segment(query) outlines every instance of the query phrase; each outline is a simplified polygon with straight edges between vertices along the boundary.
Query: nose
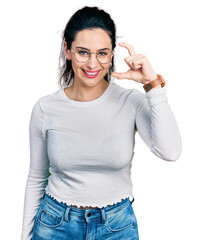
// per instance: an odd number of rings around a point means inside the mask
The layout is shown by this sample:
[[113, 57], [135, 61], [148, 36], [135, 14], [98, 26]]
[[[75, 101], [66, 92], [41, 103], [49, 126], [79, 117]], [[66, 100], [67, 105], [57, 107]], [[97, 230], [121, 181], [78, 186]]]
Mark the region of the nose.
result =
[[91, 53], [90, 59], [87, 61], [86, 66], [92, 69], [96, 68], [99, 62], [98, 61], [96, 57], [96, 55], [94, 52], [92, 55]]

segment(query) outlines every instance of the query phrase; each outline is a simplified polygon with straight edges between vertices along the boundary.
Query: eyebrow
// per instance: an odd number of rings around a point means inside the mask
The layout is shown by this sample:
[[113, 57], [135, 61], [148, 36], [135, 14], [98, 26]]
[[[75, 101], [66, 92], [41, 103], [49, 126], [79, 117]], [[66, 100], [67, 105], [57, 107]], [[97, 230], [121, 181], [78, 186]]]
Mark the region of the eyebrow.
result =
[[[107, 50], [111, 50], [108, 48], [102, 48], [104, 49], [99, 49], [96, 51]], [[81, 48], [86, 50], [90, 50], [89, 49], [82, 47], [79, 46], [75, 48]]]

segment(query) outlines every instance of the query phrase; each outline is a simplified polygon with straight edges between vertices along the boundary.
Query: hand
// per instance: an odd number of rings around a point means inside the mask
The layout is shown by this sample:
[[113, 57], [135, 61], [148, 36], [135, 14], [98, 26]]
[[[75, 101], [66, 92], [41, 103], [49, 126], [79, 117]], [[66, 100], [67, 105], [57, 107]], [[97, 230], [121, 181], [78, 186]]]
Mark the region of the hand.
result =
[[124, 43], [119, 43], [119, 46], [127, 48], [130, 55], [130, 56], [124, 58], [125, 61], [130, 68], [127, 72], [117, 73], [118, 72], [114, 72], [110, 75], [118, 79], [130, 79], [135, 81], [141, 83], [145, 84], [150, 82], [157, 78], [157, 76], [148, 60], [146, 56], [142, 54], [136, 54], [134, 49], [132, 45], [128, 44], [123, 42]]

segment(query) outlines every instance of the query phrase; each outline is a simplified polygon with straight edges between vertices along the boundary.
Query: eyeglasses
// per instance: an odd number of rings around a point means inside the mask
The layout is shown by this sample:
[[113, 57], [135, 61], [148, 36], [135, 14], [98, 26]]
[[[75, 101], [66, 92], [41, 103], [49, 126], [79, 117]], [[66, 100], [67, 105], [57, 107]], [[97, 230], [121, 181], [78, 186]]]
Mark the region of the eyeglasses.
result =
[[97, 53], [88, 51], [90, 50], [84, 50], [83, 48], [79, 48], [74, 51], [71, 49], [73, 54], [75, 58], [78, 62], [83, 63], [87, 62], [90, 58], [92, 53], [95, 53], [98, 61], [102, 64], [105, 64], [111, 62], [113, 54], [114, 54], [113, 51], [107, 49], [105, 50], [100, 50], [96, 52]]

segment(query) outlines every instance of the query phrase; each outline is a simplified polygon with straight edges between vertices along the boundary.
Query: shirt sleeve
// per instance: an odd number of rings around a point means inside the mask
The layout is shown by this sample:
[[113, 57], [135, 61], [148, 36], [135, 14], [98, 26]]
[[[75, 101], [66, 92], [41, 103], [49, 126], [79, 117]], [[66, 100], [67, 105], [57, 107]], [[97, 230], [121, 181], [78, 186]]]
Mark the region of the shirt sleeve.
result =
[[173, 113], [169, 105], [168, 100], [166, 94], [167, 88], [155, 88], [157, 89], [152, 89], [144, 94], [139, 91], [140, 95], [140, 99], [136, 109], [135, 127], [141, 137], [145, 143], [153, 153], [161, 159], [169, 161], [173, 161], [177, 160], [181, 153], [182, 149], [182, 143], [180, 134], [178, 126]]
[[44, 127], [45, 115], [41, 108], [39, 100], [34, 106], [31, 115], [29, 127], [30, 154], [30, 166], [28, 175], [26, 185], [24, 200], [24, 208], [22, 229], [21, 240], [29, 240], [32, 238], [32, 234], [34, 223], [34, 218], [41, 203], [43, 196], [45, 188], [48, 182], [49, 172], [49, 162], [47, 154], [46, 143], [46, 133]]

